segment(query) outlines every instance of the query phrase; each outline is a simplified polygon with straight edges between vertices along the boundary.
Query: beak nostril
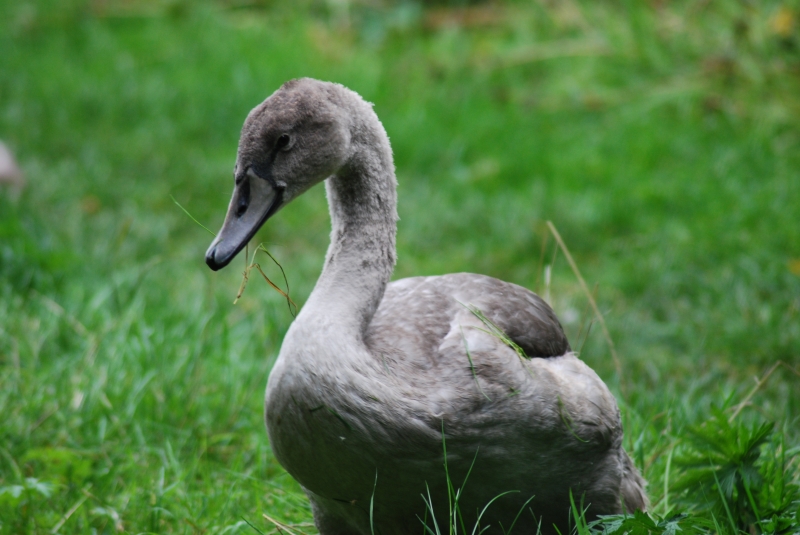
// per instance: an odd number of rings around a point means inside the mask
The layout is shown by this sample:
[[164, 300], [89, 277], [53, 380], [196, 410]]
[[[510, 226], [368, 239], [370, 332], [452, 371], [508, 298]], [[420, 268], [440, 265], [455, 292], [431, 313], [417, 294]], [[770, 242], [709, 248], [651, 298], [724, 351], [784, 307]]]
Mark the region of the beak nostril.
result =
[[249, 205], [251, 192], [250, 187], [250, 180], [244, 180], [237, 188], [239, 193], [238, 198], [236, 212], [236, 217], [241, 218], [247, 210]]

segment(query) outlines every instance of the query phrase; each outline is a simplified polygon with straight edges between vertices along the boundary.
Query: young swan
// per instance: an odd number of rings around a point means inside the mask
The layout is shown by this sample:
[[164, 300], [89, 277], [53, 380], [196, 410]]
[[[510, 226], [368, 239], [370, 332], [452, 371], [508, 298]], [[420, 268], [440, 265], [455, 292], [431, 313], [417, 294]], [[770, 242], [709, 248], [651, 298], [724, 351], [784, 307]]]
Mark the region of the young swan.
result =
[[[302, 78], [288, 82], [248, 115], [242, 131], [235, 170], [235, 189], [222, 230], [206, 253], [206, 263], [215, 271], [227, 265], [270, 216], [318, 182], [325, 181], [332, 223], [331, 242], [321, 275], [310, 297], [287, 333], [268, 382], [266, 394], [266, 423], [274, 456], [307, 492], [320, 534], [401, 535], [423, 532], [422, 524], [446, 526], [450, 512], [448, 478], [458, 494], [459, 522], [471, 529], [477, 523], [489, 533], [501, 533], [514, 526], [514, 533], [569, 533], [571, 496], [593, 516], [645, 508], [644, 482], [623, 449], [619, 411], [612, 395], [595, 373], [575, 356], [551, 307], [527, 289], [481, 275], [464, 273], [404, 279], [388, 284], [395, 263], [396, 181], [389, 138], [369, 103], [341, 85]], [[512, 348], [509, 340], [524, 351], [524, 357]]]

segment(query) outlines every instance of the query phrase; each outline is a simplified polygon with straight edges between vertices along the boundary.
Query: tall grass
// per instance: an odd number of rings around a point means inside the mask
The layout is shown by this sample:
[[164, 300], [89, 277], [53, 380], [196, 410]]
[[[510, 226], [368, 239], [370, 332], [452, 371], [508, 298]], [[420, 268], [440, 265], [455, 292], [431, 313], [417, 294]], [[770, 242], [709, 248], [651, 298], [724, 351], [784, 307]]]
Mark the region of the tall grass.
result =
[[[291, 7], [269, 2], [233, 2], [43, 0], [0, 3], [0, 138], [16, 152], [30, 185], [18, 203], [0, 195], [0, 533], [242, 533], [273, 530], [263, 513], [292, 525], [310, 521], [310, 512], [299, 488], [273, 459], [262, 425], [263, 386], [291, 318], [284, 298], [254, 278], [234, 307], [241, 271], [208, 272], [201, 259], [209, 237], [175, 206], [170, 195], [210, 229], [218, 228], [227, 202], [238, 131], [248, 111], [291, 76], [310, 76], [343, 82], [373, 102], [393, 141], [400, 185], [399, 277], [466, 270], [487, 273], [549, 294], [575, 347], [593, 318], [585, 293], [544, 225], [554, 221], [594, 296], [622, 364], [618, 374], [605, 337], [595, 327], [581, 346], [581, 357], [610, 384], [622, 406], [627, 448], [650, 483], [651, 516], [611, 519], [590, 529], [675, 533], [679, 526], [728, 533], [797, 532], [800, 333], [800, 13], [793, 2], [517, 2], [465, 5], [310, 3]], [[317, 188], [280, 213], [257, 237], [285, 267], [295, 301], [302, 306], [320, 270], [329, 230], [322, 191]], [[281, 281], [280, 270], [264, 264], [268, 277]], [[552, 276], [546, 289], [542, 273], [548, 265]]]

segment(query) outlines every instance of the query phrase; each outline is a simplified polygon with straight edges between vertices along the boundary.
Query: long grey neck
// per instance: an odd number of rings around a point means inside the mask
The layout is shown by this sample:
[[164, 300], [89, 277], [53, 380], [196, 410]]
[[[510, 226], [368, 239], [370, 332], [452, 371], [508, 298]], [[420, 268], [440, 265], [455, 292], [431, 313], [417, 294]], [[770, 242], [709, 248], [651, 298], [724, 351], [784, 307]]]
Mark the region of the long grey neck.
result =
[[332, 224], [331, 239], [322, 273], [301, 314], [306, 318], [324, 318], [321, 324], [334, 326], [338, 332], [361, 338], [377, 309], [394, 268], [396, 257], [396, 180], [392, 155], [387, 135], [371, 108], [365, 106], [359, 110], [360, 123], [354, 125], [351, 131], [352, 158], [340, 172], [325, 181]]

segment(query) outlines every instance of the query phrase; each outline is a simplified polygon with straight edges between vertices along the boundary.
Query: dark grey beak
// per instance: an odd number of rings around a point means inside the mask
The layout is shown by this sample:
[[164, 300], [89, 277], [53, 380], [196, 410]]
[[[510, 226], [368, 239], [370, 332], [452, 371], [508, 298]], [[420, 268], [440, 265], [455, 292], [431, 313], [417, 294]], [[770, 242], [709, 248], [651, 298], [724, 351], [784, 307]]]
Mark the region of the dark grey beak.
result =
[[245, 174], [237, 180], [227, 214], [221, 230], [206, 252], [206, 263], [212, 270], [216, 271], [226, 266], [246, 245], [268, 218], [278, 210], [282, 203], [283, 189], [270, 180], [262, 178], [255, 173], [252, 168], [248, 168]]

